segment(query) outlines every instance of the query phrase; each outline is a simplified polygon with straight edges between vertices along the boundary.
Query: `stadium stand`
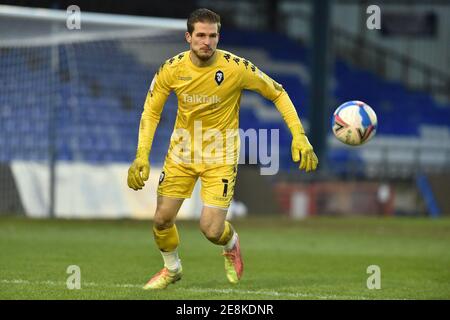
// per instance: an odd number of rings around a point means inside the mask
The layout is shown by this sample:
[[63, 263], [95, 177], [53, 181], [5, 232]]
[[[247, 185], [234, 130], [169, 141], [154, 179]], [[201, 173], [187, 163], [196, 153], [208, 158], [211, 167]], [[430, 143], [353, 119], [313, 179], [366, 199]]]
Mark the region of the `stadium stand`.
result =
[[[48, 159], [52, 136], [50, 130], [52, 121], [57, 120], [54, 129], [57, 159], [93, 162], [130, 162], [134, 157], [139, 119], [148, 86], [158, 65], [149, 66], [141, 63], [133, 53], [123, 51], [116, 41], [82, 43], [69, 46], [58, 46], [59, 65], [57, 75], [53, 74], [51, 63], [52, 47], [12, 48], [0, 48], [0, 82], [0, 162], [7, 162], [15, 159], [40, 161]], [[341, 102], [358, 99], [366, 102], [377, 110], [379, 121], [378, 136], [418, 138], [424, 125], [439, 127], [450, 132], [450, 105], [439, 104], [428, 93], [407, 91], [402, 84], [387, 81], [372, 73], [356, 68], [341, 59], [334, 62], [335, 83], [332, 89], [335, 99], [335, 105], [330, 107], [330, 111]], [[265, 52], [273, 62], [297, 63], [306, 67], [308, 63], [308, 49], [278, 34], [227, 31], [222, 34], [222, 47], [245, 47]], [[241, 109], [241, 128], [279, 128], [281, 143], [281, 168], [288, 169], [296, 166], [290, 160], [290, 136], [280, 119], [269, 119], [259, 116], [259, 110], [244, 98]], [[294, 74], [271, 72], [269, 67], [268, 74], [284, 85], [302, 117], [307, 123], [309, 104], [307, 79]], [[176, 113], [176, 97], [171, 95], [165, 108], [152, 153], [152, 162], [161, 164], [164, 158]], [[333, 144], [329, 154], [329, 160], [340, 163], [366, 162], [367, 156]], [[450, 135], [443, 133], [441, 144], [450, 145]], [[273, 108], [269, 102], [262, 102], [266, 107]]]

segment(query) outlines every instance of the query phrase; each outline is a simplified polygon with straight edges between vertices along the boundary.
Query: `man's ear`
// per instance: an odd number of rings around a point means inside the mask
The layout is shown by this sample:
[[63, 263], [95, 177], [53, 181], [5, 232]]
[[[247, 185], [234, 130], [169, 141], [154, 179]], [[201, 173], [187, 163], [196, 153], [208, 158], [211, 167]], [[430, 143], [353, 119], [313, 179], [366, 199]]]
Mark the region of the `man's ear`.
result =
[[191, 40], [192, 40], [191, 36], [189, 32], [186, 32], [185, 34], [185, 38], [188, 43], [191, 44]]

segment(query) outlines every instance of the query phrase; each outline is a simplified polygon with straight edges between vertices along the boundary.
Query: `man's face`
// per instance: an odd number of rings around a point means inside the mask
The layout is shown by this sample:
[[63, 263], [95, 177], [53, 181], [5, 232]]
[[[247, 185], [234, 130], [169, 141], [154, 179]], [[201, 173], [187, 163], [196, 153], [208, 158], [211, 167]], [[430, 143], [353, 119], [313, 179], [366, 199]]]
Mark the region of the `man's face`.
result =
[[192, 33], [192, 35], [186, 32], [186, 39], [190, 46], [191, 51], [201, 60], [205, 61], [212, 57], [216, 49], [219, 40], [219, 36], [217, 23], [197, 22], [194, 25], [194, 30]]

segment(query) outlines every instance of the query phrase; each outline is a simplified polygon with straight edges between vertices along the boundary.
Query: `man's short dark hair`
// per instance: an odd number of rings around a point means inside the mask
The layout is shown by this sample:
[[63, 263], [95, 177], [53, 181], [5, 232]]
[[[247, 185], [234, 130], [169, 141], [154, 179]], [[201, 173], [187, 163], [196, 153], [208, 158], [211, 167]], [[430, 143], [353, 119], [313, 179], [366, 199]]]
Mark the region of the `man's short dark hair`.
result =
[[220, 20], [220, 16], [216, 13], [210, 10], [205, 8], [201, 8], [196, 10], [191, 13], [187, 21], [187, 29], [191, 36], [194, 30], [194, 24], [197, 22], [201, 22], [206, 23], [204, 22], [213, 23], [217, 23], [219, 33], [221, 25]]

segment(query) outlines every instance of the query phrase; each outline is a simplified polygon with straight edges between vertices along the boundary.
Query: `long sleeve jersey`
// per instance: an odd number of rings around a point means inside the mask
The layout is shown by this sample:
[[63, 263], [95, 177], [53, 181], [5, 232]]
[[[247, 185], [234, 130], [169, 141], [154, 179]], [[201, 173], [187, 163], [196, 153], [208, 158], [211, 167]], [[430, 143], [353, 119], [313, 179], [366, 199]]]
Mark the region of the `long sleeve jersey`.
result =
[[240, 102], [243, 90], [253, 90], [274, 103], [290, 130], [294, 127], [303, 129], [295, 108], [286, 92], [281, 85], [272, 79], [249, 61], [224, 50], [216, 50], [211, 63], [205, 67], [199, 67], [193, 64], [189, 55], [189, 51], [183, 52], [166, 61], [162, 64], [154, 77], [147, 95], [141, 119], [139, 134], [138, 153], [148, 156], [150, 151], [156, 127], [159, 122], [164, 105], [171, 91], [175, 91], [178, 101], [178, 108], [176, 120], [169, 148], [168, 155], [180, 160], [189, 161], [213, 159], [224, 159], [228, 162], [237, 163], [239, 154], [239, 114]]

